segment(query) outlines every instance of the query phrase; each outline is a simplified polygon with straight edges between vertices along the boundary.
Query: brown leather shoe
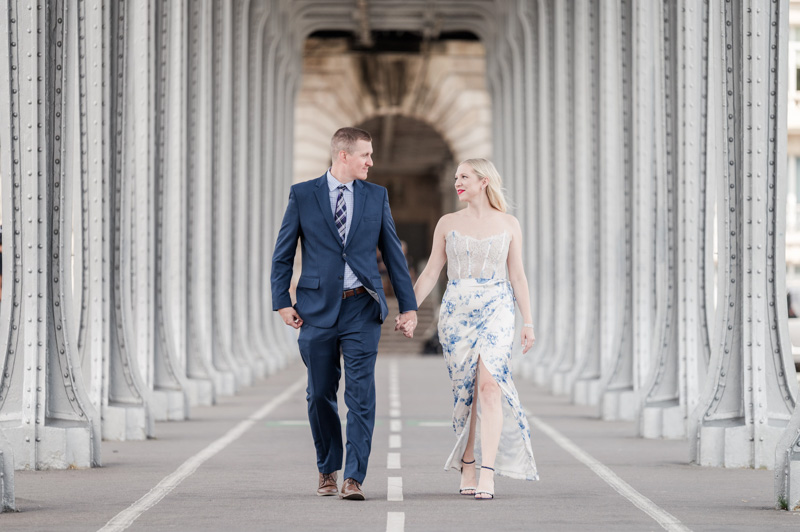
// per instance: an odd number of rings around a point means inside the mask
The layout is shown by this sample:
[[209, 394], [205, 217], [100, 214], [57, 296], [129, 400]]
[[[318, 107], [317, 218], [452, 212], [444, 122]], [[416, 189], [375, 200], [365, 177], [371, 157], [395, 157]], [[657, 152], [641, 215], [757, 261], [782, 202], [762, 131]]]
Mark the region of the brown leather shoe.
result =
[[361, 488], [361, 484], [351, 478], [346, 478], [343, 483], [340, 494], [340, 498], [350, 500], [365, 500], [364, 492]]
[[319, 473], [319, 486], [317, 492], [317, 496], [332, 496], [338, 494], [337, 479], [337, 473], [335, 472], [329, 474], [325, 474]]

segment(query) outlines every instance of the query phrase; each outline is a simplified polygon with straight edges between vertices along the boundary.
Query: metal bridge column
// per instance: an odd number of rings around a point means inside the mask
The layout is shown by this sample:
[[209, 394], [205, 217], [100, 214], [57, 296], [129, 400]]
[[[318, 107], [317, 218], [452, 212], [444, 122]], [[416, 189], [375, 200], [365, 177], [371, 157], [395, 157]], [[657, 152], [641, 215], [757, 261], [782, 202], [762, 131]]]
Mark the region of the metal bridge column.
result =
[[181, 356], [185, 351], [185, 338], [178, 339], [181, 321], [185, 321], [185, 306], [182, 306], [185, 270], [179, 266], [185, 258], [185, 243], [186, 225], [181, 216], [181, 195], [176, 192], [185, 178], [183, 141], [185, 133], [183, 105], [185, 90], [182, 73], [182, 53], [185, 49], [185, 5], [182, 0], [170, 2], [159, 0], [154, 14], [156, 91], [153, 105], [155, 109], [155, 196], [154, 207], [155, 237], [152, 243], [155, 252], [154, 271], [155, 301], [155, 340], [153, 346], [153, 387], [151, 409], [154, 420], [182, 420], [188, 417], [188, 392], [190, 385], [186, 379], [185, 362]]
[[569, 394], [572, 390], [567, 387], [567, 376], [574, 365], [575, 357], [575, 309], [577, 305], [575, 283], [575, 211], [573, 206], [577, 184], [575, 173], [575, 162], [579, 157], [573, 157], [575, 132], [574, 112], [575, 90], [573, 81], [574, 67], [574, 32], [573, 18], [575, 10], [571, 0], [556, 0], [554, 11], [554, 60], [552, 72], [555, 89], [555, 149], [554, 174], [550, 177], [555, 181], [554, 200], [555, 273], [554, 283], [557, 296], [555, 300], [555, 327], [553, 331], [557, 348], [555, 355], [546, 369], [546, 380], [550, 382], [554, 393]]
[[66, 294], [72, 281], [64, 277], [70, 258], [71, 234], [63, 230], [68, 191], [77, 180], [84, 180], [83, 165], [68, 165], [64, 158], [69, 142], [78, 142], [86, 149], [87, 115], [73, 107], [87, 104], [81, 93], [86, 81], [71, 83], [72, 70], [86, 69], [85, 56], [68, 58], [68, 35], [85, 36], [86, 21], [71, 2], [40, 3], [21, 8], [14, 2], [0, 13], [0, 26], [7, 31], [0, 53], [0, 124], [0, 159], [6, 232], [5, 282], [0, 333], [7, 343], [0, 361], [0, 414], [4, 420], [3, 431], [12, 448], [16, 469], [42, 469], [93, 466], [100, 462], [100, 421], [86, 391], [75, 341], [68, 333], [74, 313]]
[[545, 384], [547, 379], [546, 368], [554, 358], [557, 347], [555, 333], [556, 328], [555, 313], [556, 297], [553, 286], [555, 271], [555, 241], [553, 219], [555, 160], [553, 154], [554, 150], [552, 130], [555, 119], [553, 101], [555, 92], [553, 70], [553, 7], [551, 1], [539, 0], [537, 6], [538, 49], [536, 54], [538, 89], [537, 113], [539, 118], [539, 127], [537, 136], [539, 148], [538, 166], [534, 171], [537, 175], [537, 201], [535, 207], [538, 219], [536, 225], [538, 248], [537, 264], [539, 275], [534, 285], [539, 292], [533, 296], [539, 298], [540, 317], [535, 325], [539, 332], [539, 338], [531, 355], [535, 364], [533, 379], [538, 384]]
[[[212, 48], [213, 44], [212, 21], [212, 5], [210, 0], [189, 2], [188, 105], [189, 126], [188, 131], [188, 279], [188, 334], [187, 371], [190, 378], [211, 381], [216, 395], [231, 395], [235, 392], [236, 380], [232, 369], [225, 358], [215, 350], [213, 317], [212, 313], [213, 267], [214, 249], [212, 245], [212, 156], [213, 152], [212, 119], [213, 102], [212, 85]], [[202, 399], [212, 399], [207, 394], [203, 394]]]
[[797, 384], [788, 340], [784, 260], [785, 184], [778, 179], [780, 166], [786, 163], [783, 143], [786, 136], [785, 111], [785, 62], [780, 50], [786, 50], [785, 19], [788, 14], [785, 2], [744, 1], [720, 3], [710, 12], [714, 39], [711, 64], [720, 66], [719, 83], [709, 82], [714, 89], [710, 108], [714, 109], [714, 128], [725, 134], [718, 144], [723, 159], [717, 208], [719, 239], [717, 324], [719, 337], [713, 349], [706, 384], [692, 419], [689, 435], [692, 461], [705, 466], [774, 468], [777, 444], [795, 408]]
[[600, 88], [599, 4], [591, 0], [581, 0], [574, 8], [575, 40], [574, 46], [575, 82], [575, 151], [583, 156], [577, 157], [575, 167], [575, 229], [576, 279], [575, 320], [576, 327], [575, 362], [571, 371], [564, 379], [564, 388], [569, 387], [574, 402], [578, 404], [596, 404], [599, 396], [597, 386], [600, 374], [600, 338], [599, 334], [601, 290], [598, 282], [600, 259], [600, 240], [597, 230], [600, 226]]
[[[233, 122], [234, 60], [243, 61], [243, 57], [234, 57], [234, 35], [240, 37], [238, 24], [242, 21], [234, 19], [234, 5], [231, 1], [213, 0], [213, 128], [213, 146], [214, 150], [211, 205], [214, 223], [212, 228], [213, 240], [213, 279], [212, 306], [213, 337], [215, 354], [236, 378], [236, 388], [252, 385], [254, 369], [246, 354], [235, 348], [233, 310], [234, 284], [236, 280], [234, 269], [233, 243], [242, 229], [235, 224], [238, 208], [234, 201], [237, 183], [232, 160], [234, 136]], [[236, 2], [237, 10], [242, 2]]]

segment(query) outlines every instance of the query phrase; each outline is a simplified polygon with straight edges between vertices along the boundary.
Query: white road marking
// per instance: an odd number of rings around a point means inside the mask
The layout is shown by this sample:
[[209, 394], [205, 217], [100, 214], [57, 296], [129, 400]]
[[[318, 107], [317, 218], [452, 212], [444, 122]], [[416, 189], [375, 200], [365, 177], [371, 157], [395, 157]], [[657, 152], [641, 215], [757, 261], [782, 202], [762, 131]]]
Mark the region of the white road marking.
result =
[[401, 469], [400, 453], [389, 452], [387, 456], [387, 469]]
[[658, 506], [619, 477], [609, 468], [587, 453], [553, 427], [526, 411], [530, 422], [547, 435], [561, 447], [589, 468], [621, 495], [626, 498], [633, 504], [652, 518], [664, 529], [671, 532], [691, 532], [691, 530], [683, 524], [675, 517]]
[[401, 432], [402, 430], [402, 421], [398, 419], [394, 419], [390, 420], [390, 431], [393, 432]]
[[224, 449], [243, 435], [257, 422], [263, 419], [279, 406], [307, 385], [307, 377], [305, 374], [279, 395], [271, 400], [247, 419], [242, 421], [230, 430], [223, 436], [210, 444], [201, 451], [187, 460], [172, 473], [166, 477], [156, 486], [132, 505], [115, 516], [102, 528], [99, 532], [120, 532], [132, 525], [134, 521], [146, 511], [157, 504], [183, 481], [190, 476], [205, 462]]
[[388, 477], [387, 501], [394, 502], [399, 502], [403, 501], [402, 483], [402, 477]]
[[394, 408], [390, 409], [390, 417], [394, 418], [398, 418], [401, 417], [401, 412], [400, 408]]
[[403, 532], [404, 530], [405, 512], [388, 512], [387, 517], [387, 523], [386, 532]]
[[396, 449], [400, 448], [402, 447], [401, 440], [401, 435], [397, 434], [391, 434], [389, 440], [389, 448]]

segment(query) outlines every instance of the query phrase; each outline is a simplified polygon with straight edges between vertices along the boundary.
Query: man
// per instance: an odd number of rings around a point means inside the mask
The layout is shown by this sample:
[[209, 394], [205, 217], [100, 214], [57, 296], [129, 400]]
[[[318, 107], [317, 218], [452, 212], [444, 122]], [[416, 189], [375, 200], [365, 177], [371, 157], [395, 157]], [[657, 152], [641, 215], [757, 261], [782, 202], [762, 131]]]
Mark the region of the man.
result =
[[[331, 141], [332, 165], [323, 177], [291, 186], [287, 207], [274, 250], [271, 279], [273, 305], [287, 325], [300, 329], [298, 343], [308, 376], [307, 396], [309, 420], [316, 449], [319, 477], [318, 496], [339, 495], [341, 499], [364, 500], [363, 483], [366, 473], [375, 418], [375, 394], [374, 371], [381, 326], [388, 312], [376, 257], [376, 247], [380, 250], [400, 307], [400, 327], [412, 333], [417, 321], [415, 295], [391, 214], [386, 188], [366, 182], [368, 171], [372, 164], [372, 137], [364, 130], [348, 127], [337, 130]], [[337, 394], [341, 374], [340, 353], [345, 365], [345, 402], [348, 408], [345, 477], [340, 493], [337, 485], [337, 471], [341, 469], [343, 453]], [[302, 273], [297, 283], [296, 304], [292, 307], [289, 290], [298, 238], [302, 249]]]

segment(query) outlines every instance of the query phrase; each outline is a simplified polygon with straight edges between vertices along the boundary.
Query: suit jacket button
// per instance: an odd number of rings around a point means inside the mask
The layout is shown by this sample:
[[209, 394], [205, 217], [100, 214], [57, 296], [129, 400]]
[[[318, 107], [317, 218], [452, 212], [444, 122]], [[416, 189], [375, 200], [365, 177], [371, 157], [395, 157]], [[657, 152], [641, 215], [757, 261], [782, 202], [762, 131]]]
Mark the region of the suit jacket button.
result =
[[338, 279], [341, 280], [343, 279], [343, 276], [338, 276]]
[[347, 255], [345, 254], [347, 253], [343, 253], [342, 256], [344, 258], [346, 258]]

